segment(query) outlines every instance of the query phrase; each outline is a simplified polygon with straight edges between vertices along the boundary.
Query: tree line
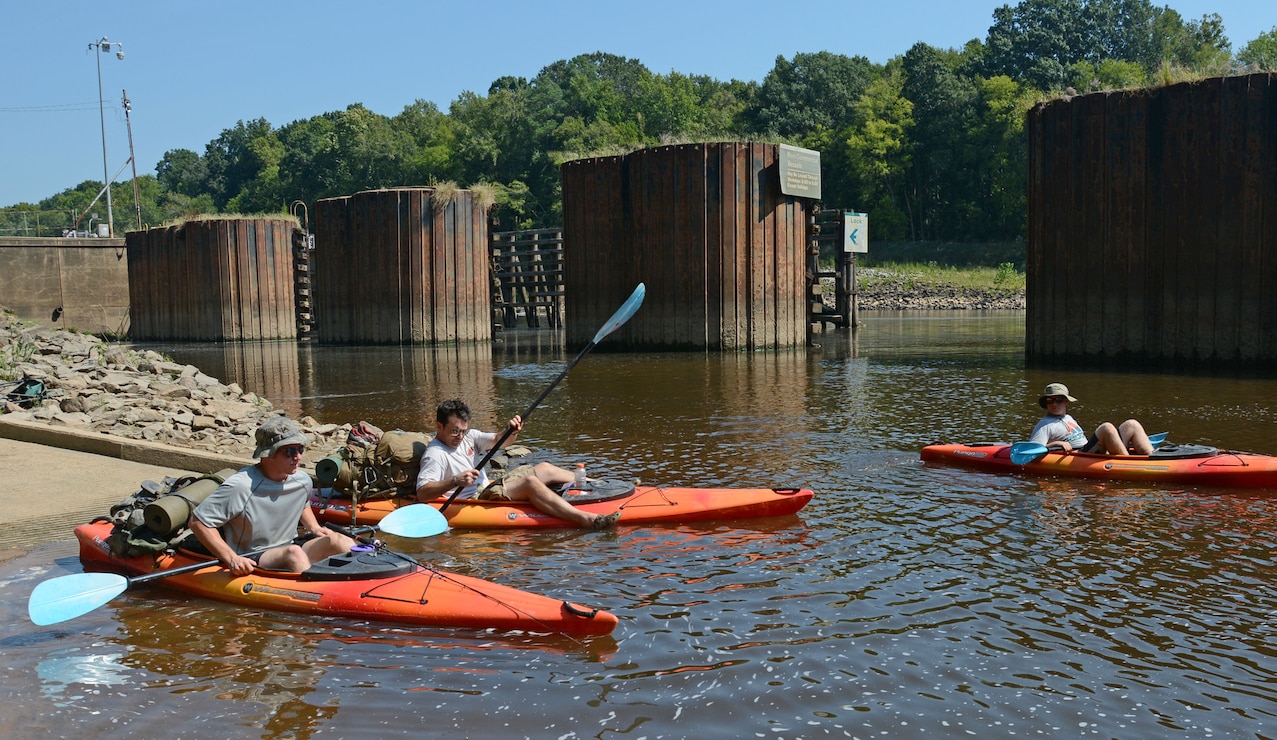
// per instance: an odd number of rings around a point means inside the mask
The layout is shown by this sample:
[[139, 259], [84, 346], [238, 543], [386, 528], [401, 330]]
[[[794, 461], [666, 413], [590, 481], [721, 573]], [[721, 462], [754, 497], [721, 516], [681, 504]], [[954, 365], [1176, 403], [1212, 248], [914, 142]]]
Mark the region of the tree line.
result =
[[[444, 112], [431, 102], [419, 99], [392, 117], [376, 113], [360, 104], [276, 127], [263, 118], [235, 123], [199, 152], [173, 149], [138, 184], [142, 221], [152, 225], [197, 214], [286, 212], [291, 204], [386, 187], [450, 184], [488, 189], [495, 198], [498, 230], [556, 226], [562, 223], [559, 165], [570, 159], [623, 153], [652, 145], [698, 141], [765, 141], [789, 143], [821, 152], [824, 204], [869, 212], [876, 240], [1002, 241], [1023, 238], [1025, 227], [1025, 112], [1049, 97], [1163, 84], [1198, 77], [1277, 68], [1277, 27], [1244, 45], [1235, 55], [1217, 13], [1193, 21], [1147, 0], [1024, 0], [995, 9], [987, 35], [958, 49], [940, 49], [921, 42], [884, 64], [826, 51], [779, 57], [762, 82], [722, 81], [698, 74], [654, 73], [639, 61], [601, 52], [554, 62], [531, 79], [509, 76], [495, 80], [484, 95], [465, 91]], [[84, 208], [101, 189], [101, 182], [87, 181], [30, 207], [42, 210]], [[119, 213], [134, 213], [133, 183], [116, 183], [111, 191]]]

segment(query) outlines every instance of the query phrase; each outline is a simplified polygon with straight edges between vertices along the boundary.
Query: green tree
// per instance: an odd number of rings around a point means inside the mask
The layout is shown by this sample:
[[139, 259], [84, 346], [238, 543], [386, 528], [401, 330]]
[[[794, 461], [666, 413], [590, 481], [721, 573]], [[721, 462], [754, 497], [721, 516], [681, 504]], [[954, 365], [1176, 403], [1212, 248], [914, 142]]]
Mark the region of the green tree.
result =
[[[494, 215], [500, 230], [555, 224], [551, 215], [553, 207], [545, 197], [529, 186], [530, 174], [534, 167], [543, 167], [549, 156], [536, 148], [538, 123], [530, 112], [530, 85], [525, 79], [507, 77], [494, 82], [487, 98], [465, 91], [452, 103], [449, 114], [454, 136], [454, 153], [460, 182], [471, 183], [484, 182], [494, 185], [500, 207]], [[510, 193], [518, 193], [518, 197], [506, 198]]]
[[762, 82], [755, 98], [744, 115], [745, 124], [754, 132], [761, 134], [769, 133], [796, 140], [820, 128], [835, 129], [852, 120], [855, 104], [873, 80], [881, 74], [881, 69], [862, 56], [850, 57], [824, 51], [816, 53], [799, 53], [790, 61], [778, 55], [775, 65]]
[[1082, 62], [1071, 66], [1068, 72], [1068, 85], [1078, 92], [1086, 92], [1134, 88], [1146, 85], [1148, 78], [1145, 68], [1138, 63], [1112, 59], [1104, 59], [1098, 63]]
[[191, 197], [207, 192], [209, 185], [208, 167], [196, 152], [186, 149], [176, 149], [166, 152], [156, 167], [158, 182], [165, 191]]
[[978, 209], [972, 201], [981, 188], [974, 180], [977, 172], [976, 165], [983, 155], [964, 138], [971, 122], [978, 118], [978, 92], [971, 80], [958, 74], [957, 70], [962, 64], [961, 56], [954, 52], [944, 52], [918, 42], [903, 57], [904, 82], [901, 94], [912, 103], [914, 124], [912, 166], [908, 180], [909, 197], [914, 206], [911, 213], [911, 233], [919, 240], [959, 238], [970, 230]]
[[237, 198], [247, 191], [254, 193], [247, 198], [254, 201], [261, 184], [251, 184], [263, 171], [278, 167], [278, 160], [272, 159], [279, 153], [279, 149], [262, 140], [274, 139], [275, 135], [269, 123], [262, 117], [249, 122], [239, 121], [234, 128], [224, 130], [221, 135], [207, 146], [204, 159], [208, 172], [208, 191], [219, 210], [225, 211], [230, 207], [232, 211], [249, 204]]
[[1253, 40], [1249, 42], [1238, 51], [1237, 56], [1238, 61], [1246, 65], [1252, 65], [1256, 70], [1273, 71], [1277, 70], [1277, 26], [1271, 30], [1261, 34]]
[[286, 149], [279, 168], [282, 185], [290, 200], [301, 200], [310, 204], [319, 199], [351, 194], [343, 190], [346, 183], [337, 149], [337, 136], [334, 118], [338, 114], [330, 112], [307, 119], [295, 121], [282, 127], [276, 134]]
[[390, 124], [393, 129], [407, 137], [402, 143], [404, 147], [403, 160], [401, 164], [401, 181], [407, 185], [427, 185], [447, 181], [456, 181], [460, 179], [459, 167], [455, 157], [456, 137], [451, 120], [433, 103], [420, 99], [405, 108], [400, 114], [391, 119]]
[[1037, 91], [1027, 89], [1007, 76], [975, 80], [978, 96], [978, 111], [965, 135], [971, 179], [978, 189], [971, 194], [976, 206], [962, 236], [982, 240], [1007, 239], [1022, 236], [1025, 232], [1027, 205], [1027, 144], [1025, 125], [1027, 111], [1037, 100]]
[[1082, 0], [1023, 0], [1014, 7], [1003, 5], [994, 10], [994, 24], [989, 28], [986, 41], [985, 72], [986, 76], [1005, 75], [1044, 90], [1056, 90], [1064, 87], [1068, 67], [1079, 62], [1098, 61], [1101, 55], [1102, 37], [1096, 31], [1096, 19], [1089, 14]]
[[873, 231], [884, 239], [911, 239], [909, 210], [911, 205], [903, 184], [911, 164], [912, 151], [913, 103], [903, 96], [904, 78], [899, 62], [888, 64], [884, 75], [872, 83], [854, 106], [854, 125], [845, 130], [844, 143], [848, 153], [848, 169], [855, 175], [860, 187], [857, 197], [848, 203], [873, 214]]
[[1222, 20], [1218, 14], [1207, 14], [1199, 21], [1185, 22], [1177, 12], [1167, 8], [1157, 19], [1157, 36], [1162, 64], [1210, 73], [1225, 73], [1230, 59], [1231, 44], [1224, 33]]

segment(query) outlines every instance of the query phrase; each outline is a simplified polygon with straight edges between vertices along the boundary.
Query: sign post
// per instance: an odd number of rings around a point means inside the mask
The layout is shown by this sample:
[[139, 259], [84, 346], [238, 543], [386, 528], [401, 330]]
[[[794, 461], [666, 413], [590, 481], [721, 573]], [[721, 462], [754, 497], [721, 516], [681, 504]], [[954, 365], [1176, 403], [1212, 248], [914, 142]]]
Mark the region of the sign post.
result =
[[840, 282], [840, 289], [836, 293], [841, 299], [839, 309], [846, 318], [846, 326], [855, 327], [859, 325], [858, 314], [858, 294], [855, 270], [855, 254], [864, 254], [868, 252], [869, 236], [868, 214], [851, 211], [845, 211], [843, 215], [843, 249]]
[[846, 211], [844, 215], [843, 235], [843, 253], [868, 253], [869, 231], [868, 214]]

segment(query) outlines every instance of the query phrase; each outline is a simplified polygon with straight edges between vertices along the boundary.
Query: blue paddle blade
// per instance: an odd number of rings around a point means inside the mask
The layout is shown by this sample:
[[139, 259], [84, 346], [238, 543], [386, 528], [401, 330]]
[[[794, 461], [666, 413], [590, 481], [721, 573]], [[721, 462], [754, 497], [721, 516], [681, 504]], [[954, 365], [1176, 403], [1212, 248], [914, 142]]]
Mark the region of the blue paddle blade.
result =
[[1028, 442], [1019, 442], [1011, 445], [1010, 458], [1013, 464], [1020, 465], [1026, 464], [1035, 460], [1046, 454], [1048, 450], [1044, 445]]
[[437, 509], [424, 503], [419, 503], [396, 509], [385, 516], [379, 523], [380, 530], [385, 533], [408, 538], [419, 538], [437, 535], [447, 531], [449, 527], [446, 517]]
[[1166, 438], [1168, 433], [1166, 432], [1163, 432], [1149, 435], [1149, 440], [1154, 449], [1159, 448]]
[[640, 282], [629, 298], [599, 330], [591, 341], [596, 344], [628, 321], [637, 311], [645, 298], [645, 284]]
[[28, 604], [29, 617], [34, 624], [43, 626], [68, 620], [87, 613], [105, 604], [128, 588], [129, 579], [121, 575], [109, 573], [82, 573], [53, 578], [39, 583], [32, 592]]

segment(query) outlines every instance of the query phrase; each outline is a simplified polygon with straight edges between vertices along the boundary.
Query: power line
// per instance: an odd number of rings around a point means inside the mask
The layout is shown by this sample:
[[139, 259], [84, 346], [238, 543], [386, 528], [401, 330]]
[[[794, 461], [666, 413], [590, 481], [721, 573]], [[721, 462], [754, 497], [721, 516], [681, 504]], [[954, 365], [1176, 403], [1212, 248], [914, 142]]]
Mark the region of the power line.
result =
[[37, 106], [11, 107], [0, 107], [0, 113], [19, 113], [42, 112], [63, 112], [85, 110], [90, 110], [100, 105], [97, 100], [89, 102], [60, 104]]

